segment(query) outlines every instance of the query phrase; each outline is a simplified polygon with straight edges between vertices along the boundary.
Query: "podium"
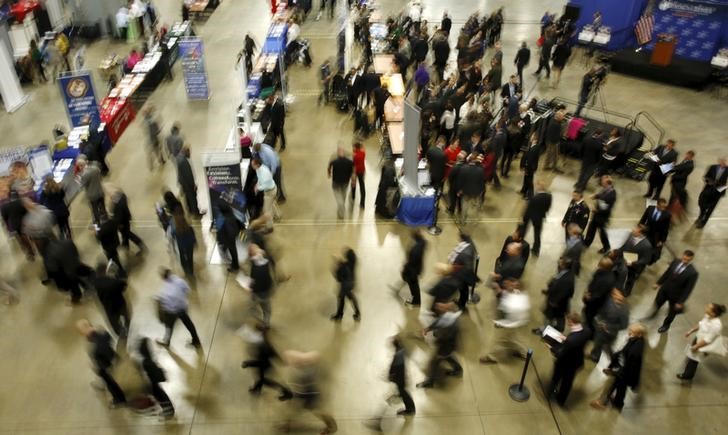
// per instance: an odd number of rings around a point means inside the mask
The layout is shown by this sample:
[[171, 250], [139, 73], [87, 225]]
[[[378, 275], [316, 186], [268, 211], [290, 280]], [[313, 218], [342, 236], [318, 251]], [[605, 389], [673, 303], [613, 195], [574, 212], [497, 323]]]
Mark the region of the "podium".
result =
[[651, 56], [650, 64], [665, 67], [670, 66], [677, 42], [677, 39], [675, 35], [666, 35], [659, 35]]

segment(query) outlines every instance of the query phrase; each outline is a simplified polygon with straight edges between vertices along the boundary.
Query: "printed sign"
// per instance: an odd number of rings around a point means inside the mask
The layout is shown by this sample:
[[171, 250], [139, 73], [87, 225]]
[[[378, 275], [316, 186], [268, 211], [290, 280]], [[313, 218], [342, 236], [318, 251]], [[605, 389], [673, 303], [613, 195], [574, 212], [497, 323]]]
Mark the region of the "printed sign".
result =
[[84, 118], [88, 116], [97, 124], [100, 122], [99, 109], [92, 82], [90, 71], [79, 71], [60, 77], [59, 82], [63, 98], [70, 121], [72, 127], [83, 125]]
[[216, 223], [220, 217], [219, 208], [219, 203], [226, 203], [229, 207], [233, 209], [235, 216], [242, 222], [244, 222], [246, 199], [242, 191], [241, 168], [239, 163], [234, 164], [205, 167], [212, 213], [212, 217]]
[[208, 81], [204, 63], [203, 48], [203, 43], [201, 39], [196, 37], [189, 37], [187, 38], [182, 38], [179, 43], [179, 57], [181, 62], [186, 90], [189, 99], [196, 100], [205, 100], [209, 99], [209, 92]]

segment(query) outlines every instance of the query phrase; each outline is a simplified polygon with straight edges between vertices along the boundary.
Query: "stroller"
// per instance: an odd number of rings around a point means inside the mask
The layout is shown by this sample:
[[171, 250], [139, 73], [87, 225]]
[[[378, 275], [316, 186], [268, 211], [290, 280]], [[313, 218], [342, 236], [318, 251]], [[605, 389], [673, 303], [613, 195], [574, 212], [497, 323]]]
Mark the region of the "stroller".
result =
[[290, 66], [295, 63], [300, 63], [306, 67], [311, 67], [312, 59], [310, 55], [310, 44], [308, 40], [299, 38], [293, 41], [291, 41], [286, 50], [284, 58], [285, 60], [286, 66]]
[[332, 96], [337, 108], [340, 112], [344, 112], [348, 111], [348, 97], [347, 90], [346, 81], [340, 70], [332, 79], [331, 88], [331, 92]]

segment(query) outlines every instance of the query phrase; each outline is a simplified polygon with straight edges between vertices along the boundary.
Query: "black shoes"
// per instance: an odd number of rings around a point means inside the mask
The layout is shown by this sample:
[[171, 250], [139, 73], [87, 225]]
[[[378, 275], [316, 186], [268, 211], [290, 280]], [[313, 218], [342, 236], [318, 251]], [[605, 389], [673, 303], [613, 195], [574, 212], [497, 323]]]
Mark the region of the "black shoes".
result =
[[335, 315], [330, 316], [330, 320], [338, 322], [342, 320], [342, 316], [338, 315], [335, 314]]
[[462, 377], [463, 373], [463, 370], [461, 369], [457, 370], [451, 370], [446, 372], [447, 377], [448, 376], [457, 377]]
[[416, 306], [418, 307], [422, 304], [418, 301], [416, 302], [411, 299], [406, 301], [405, 300], [405, 304], [413, 306]]
[[599, 254], [603, 254], [603, 255], [608, 253], [609, 251], [609, 249], [605, 248], [603, 248], [598, 251]]
[[419, 388], [423, 388], [425, 389], [434, 387], [434, 382], [430, 380], [427, 380], [420, 383], [416, 384], [416, 387]]
[[662, 334], [663, 333], [667, 332], [669, 330], [669, 326], [666, 326], [664, 325], [659, 328], [658, 327], [658, 332]]
[[353, 319], [358, 322], [362, 319], [361, 318], [360, 313], [356, 313], [353, 315]]
[[415, 415], [415, 410], [414, 410], [401, 409], [397, 411], [397, 415], [404, 416], [411, 416]]

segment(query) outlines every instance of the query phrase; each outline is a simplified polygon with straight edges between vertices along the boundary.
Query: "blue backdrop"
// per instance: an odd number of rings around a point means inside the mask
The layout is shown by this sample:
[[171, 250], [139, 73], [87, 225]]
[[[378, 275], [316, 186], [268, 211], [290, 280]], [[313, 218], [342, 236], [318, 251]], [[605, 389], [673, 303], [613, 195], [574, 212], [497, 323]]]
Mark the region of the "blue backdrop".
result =
[[572, 0], [568, 3], [581, 8], [579, 20], [577, 22], [577, 28], [579, 32], [585, 24], [591, 24], [593, 20], [593, 14], [597, 11], [601, 12], [603, 25], [611, 28], [612, 36], [610, 42], [607, 47], [608, 50], [618, 50], [626, 47], [635, 45], [634, 26], [641, 15], [646, 4], [646, 0]]

